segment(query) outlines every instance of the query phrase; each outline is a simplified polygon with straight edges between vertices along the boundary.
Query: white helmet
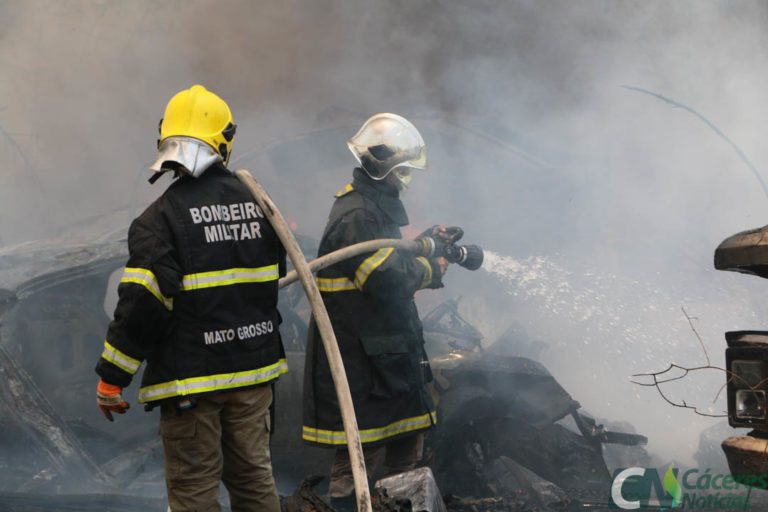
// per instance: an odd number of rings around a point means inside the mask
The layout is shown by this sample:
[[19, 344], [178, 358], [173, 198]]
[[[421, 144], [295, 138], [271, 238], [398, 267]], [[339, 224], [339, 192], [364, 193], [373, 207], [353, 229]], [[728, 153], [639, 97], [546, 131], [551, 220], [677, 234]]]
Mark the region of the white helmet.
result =
[[375, 180], [382, 180], [392, 171], [398, 179], [401, 190], [405, 189], [410, 181], [410, 169], [425, 169], [427, 164], [426, 149], [424, 141], [417, 129], [406, 119], [398, 115], [390, 113], [379, 113], [368, 119], [354, 136], [346, 143], [368, 176]]

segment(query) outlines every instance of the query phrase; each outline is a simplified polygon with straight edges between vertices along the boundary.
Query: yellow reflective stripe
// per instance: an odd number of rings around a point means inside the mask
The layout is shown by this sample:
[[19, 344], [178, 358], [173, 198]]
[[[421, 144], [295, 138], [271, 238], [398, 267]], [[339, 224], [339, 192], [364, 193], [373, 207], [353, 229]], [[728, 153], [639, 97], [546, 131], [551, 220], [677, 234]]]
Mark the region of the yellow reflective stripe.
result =
[[144, 287], [164, 305], [167, 309], [171, 310], [173, 306], [173, 299], [162, 295], [158, 282], [154, 274], [149, 269], [126, 267], [121, 279], [121, 283], [133, 283], [138, 284]]
[[318, 289], [322, 292], [335, 292], [351, 290], [355, 290], [356, 288], [354, 283], [347, 278], [343, 277], [341, 278], [317, 278]]
[[236, 268], [185, 275], [182, 280], [182, 290], [187, 291], [199, 289], [237, 284], [262, 282], [278, 280], [279, 276], [279, 271], [278, 264], [254, 268]]
[[424, 277], [420, 286], [420, 289], [426, 288], [428, 286], [432, 283], [432, 267], [429, 261], [424, 257], [417, 257], [416, 259], [420, 262], [425, 266], [426, 270]]
[[[420, 416], [400, 420], [384, 427], [364, 430], [359, 431], [361, 443], [369, 443], [385, 439], [400, 434], [426, 428], [436, 423], [436, 412], [432, 411], [431, 413]], [[346, 444], [346, 435], [344, 431], [334, 431], [317, 429], [303, 425], [302, 439], [323, 444], [336, 445], [342, 445]]]
[[281, 358], [277, 363], [261, 368], [247, 371], [190, 378], [181, 380], [176, 380], [144, 387], [139, 390], [139, 402], [143, 403], [176, 396], [182, 396], [241, 387], [263, 383], [271, 380], [288, 371], [286, 360]]
[[389, 255], [395, 250], [391, 248], [384, 248], [377, 251], [371, 256], [365, 260], [363, 262], [358, 268], [355, 275], [354, 285], [361, 291], [371, 272], [384, 262]]
[[105, 347], [101, 357], [107, 361], [117, 366], [126, 372], [134, 375], [142, 363], [138, 360], [133, 358], [118, 350], [107, 341], [105, 340], [104, 345]]
[[352, 184], [347, 184], [346, 186], [337, 193], [335, 197], [340, 197], [354, 190]]

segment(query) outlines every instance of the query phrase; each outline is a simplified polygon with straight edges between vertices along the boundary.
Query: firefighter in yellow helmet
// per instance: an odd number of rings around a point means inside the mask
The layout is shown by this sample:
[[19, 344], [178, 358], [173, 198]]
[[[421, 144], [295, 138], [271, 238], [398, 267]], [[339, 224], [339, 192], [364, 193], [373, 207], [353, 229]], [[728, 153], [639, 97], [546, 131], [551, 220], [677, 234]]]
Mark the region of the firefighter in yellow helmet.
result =
[[230, 110], [226, 103], [213, 93], [207, 90], [201, 85], [195, 85], [191, 88], [177, 93], [169, 102], [160, 123], [160, 138], [158, 142], [158, 157], [150, 169], [154, 170], [153, 183], [164, 171], [186, 172], [198, 178], [204, 171], [214, 163], [221, 162], [224, 166], [228, 162], [236, 129]]
[[169, 505], [174, 512], [218, 510], [219, 482], [223, 481], [229, 492], [233, 511], [279, 511], [269, 452], [270, 409], [274, 379], [288, 370], [278, 329], [277, 286], [285, 267], [285, 250], [249, 192], [226, 167], [236, 129], [227, 103], [199, 84], [176, 94], [168, 104], [161, 125], [154, 179], [170, 170], [176, 178], [164, 193], [131, 224], [128, 237], [129, 259], [119, 286], [119, 299], [96, 370], [101, 379], [97, 388], [97, 403], [109, 421], [114, 413], [125, 413], [128, 406], [121, 393], [146, 360], [138, 399], [148, 409], [159, 407]]

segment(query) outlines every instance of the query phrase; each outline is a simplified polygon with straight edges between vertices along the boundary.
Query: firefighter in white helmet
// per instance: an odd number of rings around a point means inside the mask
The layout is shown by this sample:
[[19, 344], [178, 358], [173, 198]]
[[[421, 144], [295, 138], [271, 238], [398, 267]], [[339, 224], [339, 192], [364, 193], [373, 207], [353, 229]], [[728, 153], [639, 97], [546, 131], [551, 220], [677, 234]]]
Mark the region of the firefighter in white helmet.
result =
[[[418, 289], [443, 287], [442, 278], [448, 265], [444, 258], [427, 258], [388, 248], [342, 261], [320, 271], [317, 280], [335, 332], [349, 382], [368, 472], [382, 459], [391, 474], [412, 469], [422, 458], [423, 434], [436, 423], [435, 408], [427, 386], [432, 377], [425, 351], [421, 323], [413, 298]], [[353, 171], [353, 181], [337, 194], [319, 248], [319, 256], [356, 243], [379, 238], [401, 238], [400, 227], [408, 224], [408, 218], [400, 197], [408, 188], [413, 170], [425, 169], [427, 164], [425, 143], [417, 129], [406, 119], [396, 114], [382, 113], [370, 118], [347, 143], [360, 165]], [[328, 364], [316, 327], [312, 321], [307, 346], [304, 385], [303, 438], [308, 444], [336, 448], [329, 488], [332, 505], [338, 510], [354, 510], [353, 482], [345, 435]], [[440, 239], [445, 228], [438, 226], [421, 235]]]
[[96, 370], [101, 378], [97, 390], [98, 406], [111, 422], [113, 413], [124, 413], [129, 405], [122, 399], [122, 388], [128, 386], [143, 361], [147, 361], [138, 398], [148, 408], [161, 408], [160, 430], [164, 449], [169, 506], [173, 512], [218, 510], [219, 482], [223, 481], [229, 492], [233, 511], [280, 511], [271, 468], [269, 441], [272, 382], [288, 370], [278, 329], [277, 286], [285, 267], [285, 251], [270, 225], [248, 191], [226, 167], [236, 129], [227, 103], [199, 84], [176, 94], [168, 104], [161, 125], [154, 179], [169, 170], [178, 179], [131, 224], [128, 237], [129, 259], [119, 286], [119, 299]]

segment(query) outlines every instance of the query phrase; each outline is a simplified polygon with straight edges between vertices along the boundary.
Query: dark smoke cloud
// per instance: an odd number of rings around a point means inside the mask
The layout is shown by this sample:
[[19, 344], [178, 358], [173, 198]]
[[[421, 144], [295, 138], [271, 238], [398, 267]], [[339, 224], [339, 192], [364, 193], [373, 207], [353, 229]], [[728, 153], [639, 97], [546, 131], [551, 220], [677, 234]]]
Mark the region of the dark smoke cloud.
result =
[[[461, 293], [467, 314], [480, 323], [490, 342], [514, 321], [551, 345], [545, 361], [569, 391], [595, 414], [629, 421], [652, 437], [651, 447], [688, 459], [696, 448], [680, 442], [681, 423], [700, 430], [706, 422], [667, 407], [654, 396], [625, 383], [629, 374], [700, 356], [679, 308], [683, 304], [696, 316], [711, 352], [722, 358], [722, 330], [766, 327], [761, 282], [711, 271], [712, 250], [726, 235], [767, 223], [768, 201], [752, 175], [727, 144], [690, 114], [620, 86], [635, 85], [670, 96], [700, 111], [737, 142], [760, 170], [768, 170], [768, 148], [765, 144], [768, 65], [768, 7], [758, 1], [481, 1], [471, 2], [342, 0], [234, 1], [0, 1], [0, 240], [6, 245], [74, 231], [100, 232], [125, 226], [137, 209], [159, 194], [167, 181], [149, 187], [145, 167], [153, 159], [157, 122], [170, 95], [199, 82], [227, 99], [240, 126], [234, 149], [235, 165], [252, 169], [303, 233], [319, 237], [334, 192], [346, 184], [353, 161], [343, 143], [371, 113], [393, 110], [413, 119], [426, 136], [434, 170], [418, 175], [406, 203], [417, 228], [440, 222], [465, 226], [468, 240], [520, 260], [536, 255], [555, 265], [537, 279], [554, 287], [553, 274], [570, 283], [576, 294], [559, 296], [562, 301], [593, 306], [590, 312], [549, 308], [540, 294], [507, 295], [524, 285], [480, 272], [472, 275], [452, 269], [447, 289], [422, 300], [430, 303]], [[705, 400], [716, 376], [696, 388], [680, 391]]]

